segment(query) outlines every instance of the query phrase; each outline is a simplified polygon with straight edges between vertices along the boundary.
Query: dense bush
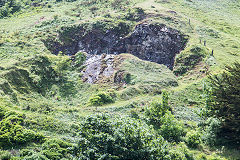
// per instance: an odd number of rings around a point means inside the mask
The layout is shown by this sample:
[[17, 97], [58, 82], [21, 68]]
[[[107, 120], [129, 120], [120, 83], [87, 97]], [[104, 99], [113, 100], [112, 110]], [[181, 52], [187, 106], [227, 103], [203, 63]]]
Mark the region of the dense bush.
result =
[[40, 152], [35, 153], [37, 152], [32, 152], [30, 155], [24, 156], [24, 160], [50, 160]]
[[6, 17], [20, 10], [21, 8], [21, 4], [20, 2], [22, 1], [16, 0], [1, 0], [0, 3], [0, 18]]
[[151, 123], [157, 126], [160, 126], [162, 124], [161, 119], [165, 114], [166, 112], [171, 110], [171, 109], [168, 104], [168, 93], [165, 91], [163, 91], [162, 94], [162, 98], [160, 99], [155, 100], [151, 102], [150, 106], [147, 108], [145, 113], [146, 117], [150, 122]]
[[181, 152], [185, 154], [185, 158], [182, 159], [193, 160], [194, 160], [193, 154], [188, 148], [184, 142], [181, 142], [177, 145], [177, 149]]
[[124, 17], [124, 19], [132, 21], [138, 21], [142, 19], [144, 14], [144, 10], [141, 8], [137, 8], [139, 7], [131, 9], [129, 8], [127, 11], [127, 13]]
[[88, 27], [92, 29], [94, 29], [105, 32], [105, 31], [109, 30], [113, 32], [118, 34], [119, 36], [123, 36], [127, 34], [131, 31], [131, 26], [132, 24], [130, 22], [119, 19], [118, 20], [110, 18], [98, 18], [100, 19], [96, 19], [92, 22], [88, 24]]
[[2, 120], [2, 118], [3, 118], [6, 111], [6, 109], [4, 107], [0, 106], [0, 120]]
[[[37, 159], [42, 160], [47, 160], [52, 159], [50, 160], [67, 159], [72, 159], [73, 155], [73, 144], [67, 142], [59, 139], [50, 139], [43, 143], [41, 147], [37, 149], [22, 149], [20, 152], [20, 157], [24, 159], [25, 160], [33, 160]], [[41, 150], [38, 149], [42, 148], [41, 149]]]
[[219, 141], [220, 141], [224, 140], [218, 137], [221, 135], [219, 135], [221, 124], [221, 123], [218, 119], [214, 118], [210, 117], [212, 118], [209, 118], [202, 123], [200, 124], [204, 131], [203, 133], [202, 140], [207, 144], [211, 146], [213, 146], [219, 143]]
[[33, 160], [37, 159], [44, 160], [50, 160], [48, 159], [55, 160], [67, 158], [65, 159], [71, 159], [73, 155], [70, 154], [73, 153], [73, 146], [72, 144], [65, 141], [63, 141], [59, 139], [50, 139], [41, 145], [41, 150], [37, 149], [36, 150], [28, 149], [22, 149], [20, 153], [20, 155], [23, 159], [28, 160]]
[[89, 100], [90, 104], [94, 106], [100, 106], [106, 104], [115, 102], [114, 101], [114, 100], [109, 94], [104, 92], [101, 92], [97, 94], [92, 96]]
[[121, 9], [130, 4], [132, 2], [128, 0], [110, 0], [111, 7], [113, 7], [115, 9]]
[[168, 104], [168, 93], [165, 91], [163, 91], [162, 94], [162, 98], [160, 99], [154, 100], [146, 110], [145, 115], [146, 115], [146, 119], [157, 128], [159, 129], [159, 133], [167, 140], [171, 142], [172, 141], [179, 142], [184, 133], [183, 125], [175, 119], [174, 115], [172, 115], [170, 106]]
[[75, 55], [74, 63], [74, 67], [81, 67], [79, 66], [83, 65], [84, 61], [85, 63], [86, 57], [86, 53], [82, 52], [77, 52]]
[[79, 134], [80, 138], [78, 145], [75, 149], [76, 155], [81, 159], [123, 159], [121, 160], [134, 159], [144, 160], [153, 159], [167, 159], [165, 160], [175, 159], [175, 157], [186, 157], [184, 152], [183, 154], [177, 150], [171, 150], [169, 145], [161, 136], [156, 134], [152, 128], [141, 121], [128, 118], [120, 118], [110, 119], [110, 117], [105, 115], [98, 115], [89, 117], [83, 122]]
[[5, 112], [0, 123], [0, 147], [4, 147], [2, 148], [8, 147], [25, 144], [29, 142], [42, 142], [44, 138], [43, 135], [40, 134], [28, 129], [25, 129], [23, 126], [24, 117], [21, 115], [14, 112]]
[[0, 159], [3, 160], [10, 160], [12, 156], [10, 152], [6, 151], [4, 151], [0, 150]]
[[65, 75], [67, 70], [69, 69], [71, 65], [71, 61], [69, 57], [70, 56], [66, 56], [64, 55], [60, 54], [56, 57], [55, 58], [54, 60], [53, 58], [53, 64], [54, 62], [53, 68], [58, 75], [60, 79], [61, 78]]
[[186, 138], [185, 140], [188, 146], [192, 148], [194, 148], [198, 147], [201, 142], [201, 135], [199, 131], [192, 130], [190, 131], [186, 134]]
[[240, 77], [240, 63], [236, 62], [231, 66], [226, 66], [226, 68], [224, 72], [218, 75], [214, 75], [210, 77], [209, 78], [211, 89], [210, 95], [211, 101], [208, 102], [208, 106], [209, 114], [214, 117], [218, 118], [221, 122], [221, 124], [219, 136], [223, 138], [230, 143], [240, 144], [240, 106], [239, 108], [240, 100], [240, 95], [239, 97], [240, 89], [240, 85], [239, 81]]
[[30, 66], [30, 77], [34, 78], [33, 79], [34, 85], [35, 83], [39, 90], [39, 92], [40, 92], [44, 94], [50, 87], [53, 83], [56, 83], [56, 80], [57, 74], [52, 65], [52, 63], [48, 57], [46, 56], [34, 56], [36, 57], [32, 58], [28, 61], [26, 61], [26, 65]]
[[168, 111], [163, 117], [162, 116], [160, 120], [161, 122], [161, 126], [159, 130], [160, 134], [167, 140], [171, 142], [172, 141], [178, 142], [180, 141], [182, 136], [184, 135], [184, 131], [182, 123], [181, 123], [176, 119], [175, 119], [174, 115], [173, 115]]
[[64, 157], [68, 157], [67, 153], [71, 153], [71, 148], [73, 147], [72, 144], [66, 142], [58, 139], [51, 139], [47, 141], [42, 145], [43, 155], [44, 155], [48, 158], [52, 160], [56, 160], [60, 159]]

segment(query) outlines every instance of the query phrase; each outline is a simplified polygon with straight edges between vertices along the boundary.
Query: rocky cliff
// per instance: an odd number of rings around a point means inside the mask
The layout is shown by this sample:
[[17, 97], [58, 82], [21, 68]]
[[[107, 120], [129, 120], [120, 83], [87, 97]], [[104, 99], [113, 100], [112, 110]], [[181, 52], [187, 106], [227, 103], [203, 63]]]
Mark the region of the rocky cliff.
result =
[[178, 31], [167, 26], [163, 24], [157, 24], [141, 23], [136, 25], [132, 32], [125, 34], [120, 34], [115, 30], [109, 29], [105, 31], [95, 29], [85, 32], [83, 28], [79, 29], [79, 32], [75, 30], [72, 34], [68, 33], [69, 38], [74, 37], [71, 43], [67, 45], [61, 37], [58, 39], [63, 42], [58, 43], [54, 42], [53, 41], [49, 48], [52, 53], [57, 54], [61, 51], [67, 54], [74, 54], [79, 51], [83, 51], [89, 54], [94, 55], [99, 55], [104, 53], [108, 54], [112, 54], [129, 53], [134, 55], [141, 59], [166, 65], [168, 68], [173, 69], [175, 56], [177, 54], [185, 47], [187, 40], [186, 36]]

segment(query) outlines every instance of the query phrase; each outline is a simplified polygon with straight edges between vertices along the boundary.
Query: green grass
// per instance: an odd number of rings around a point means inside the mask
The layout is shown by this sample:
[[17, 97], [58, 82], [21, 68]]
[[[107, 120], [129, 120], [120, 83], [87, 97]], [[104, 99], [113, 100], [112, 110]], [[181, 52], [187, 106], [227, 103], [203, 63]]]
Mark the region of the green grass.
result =
[[159, 1], [160, 6], [165, 6], [180, 13], [180, 15], [188, 16], [188, 19], [190, 19], [194, 34], [197, 34], [198, 38], [194, 36], [194, 40], [190, 41], [190, 42], [195, 44], [199, 43], [199, 39], [207, 40], [207, 47], [214, 50], [214, 55], [218, 62], [220, 66], [231, 63], [237, 60], [239, 55], [239, 48], [236, 46], [239, 46], [240, 42], [239, 36], [240, 34], [239, 22], [238, 18], [240, 14], [239, 10], [237, 11], [239, 4], [237, 1], [230, 1], [226, 0], [222, 1], [205, 1], [207, 0], [199, 1], [191, 1], [182, 0], [178, 1], [168, 1], [171, 3], [162, 3]]
[[149, 84], [153, 83], [160, 84], [160, 86], [164, 87], [169, 86], [175, 86], [177, 85], [176, 78], [172, 73], [167, 67], [163, 65], [145, 61], [139, 59], [133, 56], [129, 55], [124, 55], [122, 56], [126, 56], [126, 60], [122, 63], [120, 69], [127, 70], [125, 71], [129, 72], [132, 77], [130, 83], [137, 84], [139, 83], [146, 84], [144, 83]]

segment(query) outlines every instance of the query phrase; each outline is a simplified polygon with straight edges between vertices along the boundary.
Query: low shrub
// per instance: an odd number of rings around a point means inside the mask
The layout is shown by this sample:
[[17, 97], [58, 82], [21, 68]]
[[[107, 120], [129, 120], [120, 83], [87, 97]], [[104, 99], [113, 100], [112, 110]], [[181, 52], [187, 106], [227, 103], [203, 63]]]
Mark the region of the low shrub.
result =
[[124, 19], [132, 21], [139, 21], [143, 18], [144, 12], [145, 11], [141, 8], [137, 7], [138, 8], [134, 8], [130, 9], [130, 7], [127, 11], [127, 14], [125, 14]]
[[40, 152], [34, 152], [32, 153], [31, 154], [31, 155], [26, 156], [22, 159], [27, 160], [49, 160], [47, 157]]
[[128, 87], [124, 89], [119, 92], [119, 98], [124, 100], [128, 100], [140, 94], [141, 94], [141, 90], [137, 87], [133, 86], [129, 86], [131, 87]]
[[114, 99], [108, 94], [104, 92], [101, 92], [97, 94], [92, 96], [89, 100], [89, 103], [94, 106], [100, 106], [106, 104], [115, 102], [114, 101]]
[[166, 112], [171, 110], [171, 109], [168, 104], [168, 95], [166, 91], [163, 91], [162, 94], [162, 98], [157, 99], [151, 102], [150, 106], [147, 108], [145, 114], [148, 121], [154, 125], [159, 127], [162, 124], [161, 119], [165, 114]]
[[197, 148], [201, 142], [201, 135], [199, 131], [192, 130], [190, 131], [186, 134], [186, 136], [185, 140], [188, 146], [192, 148]]
[[161, 125], [159, 131], [162, 136], [167, 140], [171, 142], [176, 141], [174, 142], [178, 142], [180, 141], [182, 136], [185, 134], [184, 131], [182, 123], [181, 123], [176, 119], [175, 119], [174, 115], [172, 115], [169, 111], [164, 114], [164, 116], [160, 118]]
[[43, 155], [44, 155], [48, 158], [52, 160], [56, 160], [66, 157], [68, 157], [67, 153], [71, 153], [71, 149], [73, 146], [73, 145], [64, 141], [57, 139], [51, 139], [49, 140], [44, 143], [43, 142], [42, 149]]
[[7, 1], [0, 1], [0, 18], [6, 17], [9, 16], [18, 11], [21, 9], [21, 4], [20, 2], [22, 1], [14, 0], [9, 0]]
[[74, 63], [74, 67], [78, 67], [82, 66], [86, 59], [86, 53], [82, 52], [77, 52], [75, 55]]
[[215, 153], [206, 157], [208, 158], [206, 159], [211, 160], [226, 160], [226, 158], [223, 158]]
[[10, 147], [18, 145], [22, 145], [27, 143], [30, 142], [41, 142], [44, 140], [44, 136], [42, 134], [34, 132], [34, 131], [24, 128], [23, 124], [24, 120], [24, 116], [16, 113], [14, 112], [6, 112], [3, 117], [3, 118], [0, 122], [0, 147], [6, 148], [4, 147]]
[[54, 107], [52, 103], [42, 100], [40, 100], [34, 101], [33, 99], [33, 101], [25, 103], [23, 107], [24, 110], [29, 110], [34, 112], [45, 113], [47, 114], [48, 113], [54, 110]]
[[10, 160], [12, 156], [10, 152], [6, 151], [4, 151], [0, 150], [0, 159], [3, 160]]
[[221, 138], [219, 138], [220, 129], [221, 125], [221, 122], [216, 118], [209, 118], [201, 124], [204, 131], [203, 133], [202, 140], [207, 144], [211, 146], [212, 146], [216, 145]]

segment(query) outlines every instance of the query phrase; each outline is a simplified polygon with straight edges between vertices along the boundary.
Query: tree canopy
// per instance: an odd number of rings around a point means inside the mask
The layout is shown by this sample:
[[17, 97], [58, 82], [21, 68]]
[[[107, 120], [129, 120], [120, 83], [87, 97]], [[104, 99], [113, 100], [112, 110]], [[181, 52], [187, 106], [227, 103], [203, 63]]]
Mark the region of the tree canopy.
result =
[[220, 135], [229, 142], [230, 141], [234, 142], [239, 144], [240, 140], [240, 85], [240, 63], [236, 62], [231, 66], [226, 66], [225, 71], [222, 73], [218, 75], [214, 75], [209, 78], [210, 80], [211, 87], [212, 91], [211, 94], [212, 100], [210, 103], [210, 114], [218, 118], [222, 122]]

